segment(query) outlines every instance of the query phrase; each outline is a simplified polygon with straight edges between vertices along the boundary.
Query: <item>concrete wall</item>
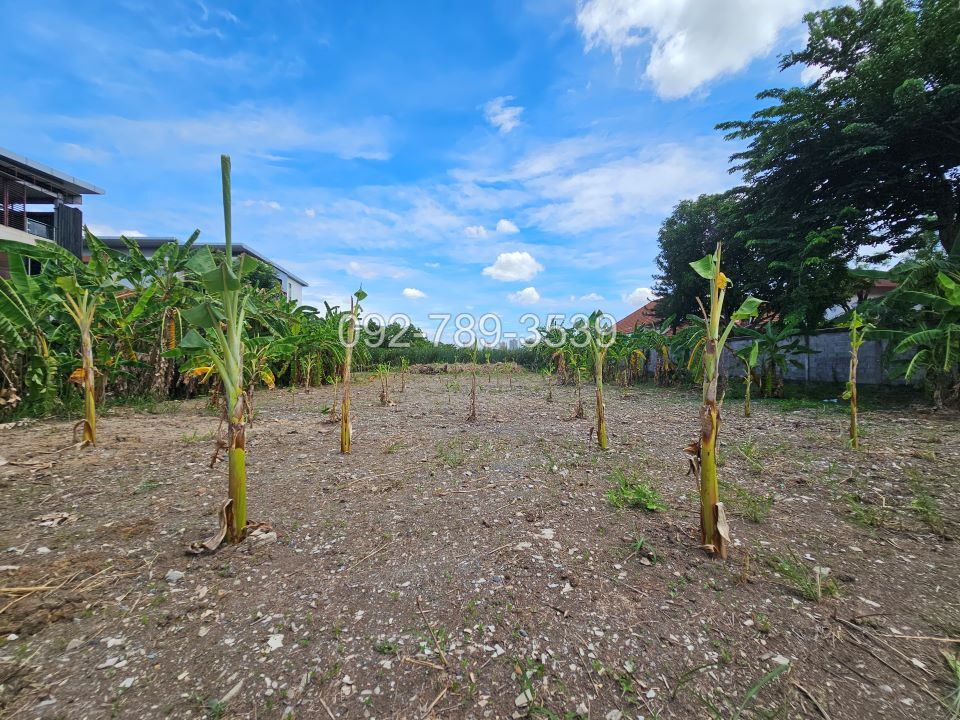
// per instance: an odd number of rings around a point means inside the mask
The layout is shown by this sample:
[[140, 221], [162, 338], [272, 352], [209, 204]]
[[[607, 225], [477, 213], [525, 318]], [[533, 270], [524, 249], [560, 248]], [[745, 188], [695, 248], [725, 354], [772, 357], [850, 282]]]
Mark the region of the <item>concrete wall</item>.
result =
[[[845, 383], [848, 377], [850, 353], [848, 330], [839, 329], [821, 331], [820, 333], [802, 338], [803, 343], [816, 354], [799, 354], [792, 357], [802, 366], [798, 368], [790, 364], [786, 376], [787, 381], [812, 382], [830, 382]], [[865, 384], [903, 384], [903, 379], [889, 377], [887, 365], [884, 360], [885, 342], [876, 340], [866, 340], [859, 350], [858, 382]], [[723, 361], [724, 366], [731, 376], [743, 376], [743, 365], [725, 351]], [[738, 338], [727, 342], [728, 348], [734, 351], [750, 344], [751, 340]]]

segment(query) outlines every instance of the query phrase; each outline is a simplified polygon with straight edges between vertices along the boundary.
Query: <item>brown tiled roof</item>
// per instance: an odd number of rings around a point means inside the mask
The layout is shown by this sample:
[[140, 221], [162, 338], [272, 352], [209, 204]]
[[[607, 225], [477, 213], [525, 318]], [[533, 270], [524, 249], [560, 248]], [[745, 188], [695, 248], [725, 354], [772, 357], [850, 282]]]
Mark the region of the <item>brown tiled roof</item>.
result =
[[631, 313], [616, 323], [616, 329], [618, 333], [628, 333], [632, 332], [639, 326], [652, 326], [656, 324], [658, 319], [655, 312], [657, 300], [652, 300], [637, 310]]

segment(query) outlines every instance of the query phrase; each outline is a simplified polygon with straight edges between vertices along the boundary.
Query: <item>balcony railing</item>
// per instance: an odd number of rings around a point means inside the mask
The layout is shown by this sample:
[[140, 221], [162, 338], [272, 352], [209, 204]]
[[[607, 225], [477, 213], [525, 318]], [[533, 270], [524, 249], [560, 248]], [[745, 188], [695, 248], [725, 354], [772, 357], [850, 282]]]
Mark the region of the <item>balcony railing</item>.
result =
[[26, 232], [33, 235], [53, 241], [54, 239], [54, 228], [46, 223], [28, 217], [26, 220]]

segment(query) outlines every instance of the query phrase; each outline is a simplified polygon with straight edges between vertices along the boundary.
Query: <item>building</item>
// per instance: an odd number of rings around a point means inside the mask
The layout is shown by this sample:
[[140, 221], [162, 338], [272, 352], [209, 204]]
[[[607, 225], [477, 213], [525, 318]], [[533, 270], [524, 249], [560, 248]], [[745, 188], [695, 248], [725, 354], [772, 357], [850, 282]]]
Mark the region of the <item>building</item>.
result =
[[[260, 253], [245, 245], [237, 243], [232, 243], [232, 252], [235, 257], [245, 254], [258, 260], [271, 267], [279, 279], [281, 290], [288, 298], [299, 303], [302, 302], [302, 291], [308, 284], [300, 278]], [[145, 256], [149, 257], [162, 245], [168, 243], [180, 243], [179, 239], [172, 237], [135, 237], [126, 238], [136, 243]], [[98, 239], [112, 249], [120, 251], [126, 251], [126, 246], [119, 236], [98, 236]], [[213, 250], [223, 251], [226, 246], [222, 243], [195, 243], [194, 247], [208, 246]], [[84, 246], [83, 251], [85, 260], [89, 255], [89, 249]]]
[[[80, 256], [83, 242], [83, 221], [80, 207], [84, 195], [102, 195], [105, 191], [91, 184], [0, 147], [0, 239], [33, 244], [39, 239], [52, 241]], [[6, 255], [0, 254], [0, 273], [7, 274]]]
[[616, 323], [616, 332], [619, 334], [627, 334], [631, 333], [638, 327], [648, 327], [658, 325], [658, 319], [656, 313], [657, 300], [653, 299], [637, 310], [631, 313]]

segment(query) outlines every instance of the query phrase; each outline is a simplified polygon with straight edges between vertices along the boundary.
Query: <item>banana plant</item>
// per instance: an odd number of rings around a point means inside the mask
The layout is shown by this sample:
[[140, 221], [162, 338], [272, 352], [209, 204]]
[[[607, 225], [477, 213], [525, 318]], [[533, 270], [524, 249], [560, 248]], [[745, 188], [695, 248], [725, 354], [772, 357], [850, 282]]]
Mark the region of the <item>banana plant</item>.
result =
[[470, 409], [467, 418], [467, 422], [475, 422], [477, 419], [477, 393], [478, 345], [478, 340], [475, 340], [468, 352], [468, 357], [471, 363], [471, 380]]
[[50, 411], [56, 396], [56, 363], [51, 353], [48, 335], [51, 300], [50, 290], [38, 280], [26, 273], [23, 256], [7, 249], [10, 279], [0, 277], [0, 356], [4, 378], [11, 386], [8, 390], [16, 395], [18, 391], [23, 394], [22, 398], [17, 395], [22, 410], [42, 415]]
[[377, 363], [375, 370], [380, 386], [380, 394], [379, 398], [381, 406], [386, 406], [390, 404], [389, 395], [389, 378], [390, 366], [386, 363]]
[[606, 353], [615, 340], [615, 329], [603, 323], [604, 315], [599, 310], [592, 313], [587, 320], [577, 328], [581, 333], [591, 361], [595, 384], [596, 404], [596, 425], [597, 441], [601, 450], [608, 450], [609, 444], [606, 430], [605, 413], [603, 398], [603, 369]]
[[96, 445], [95, 369], [93, 359], [93, 347], [92, 330], [98, 301], [88, 289], [79, 286], [74, 276], [61, 276], [56, 281], [62, 292], [61, 300], [67, 312], [76, 324], [80, 334], [82, 369], [82, 383], [84, 391], [84, 418], [81, 422], [83, 427], [81, 446]]
[[351, 369], [354, 348], [357, 340], [357, 326], [360, 309], [360, 303], [367, 297], [367, 293], [360, 287], [351, 298], [351, 307], [348, 315], [343, 316], [345, 323], [345, 337], [341, 333], [341, 337], [344, 347], [343, 380], [343, 393], [341, 409], [341, 454], [347, 454], [351, 453], [351, 443], [352, 427], [350, 417], [350, 393]]
[[782, 397], [785, 376], [790, 366], [802, 368], [803, 364], [794, 358], [797, 354], [813, 354], [818, 351], [812, 350], [803, 343], [800, 329], [789, 324], [781, 328], [775, 327], [772, 321], [768, 321], [760, 330], [746, 327], [738, 329], [739, 334], [756, 340], [760, 345], [762, 384], [763, 395], [768, 398]]
[[203, 289], [206, 299], [182, 313], [182, 317], [192, 328], [181, 340], [180, 347], [187, 351], [198, 351], [207, 356], [221, 381], [225, 403], [224, 420], [227, 424], [228, 482], [227, 537], [231, 543], [241, 542], [246, 532], [247, 520], [246, 491], [246, 429], [245, 416], [249, 408], [244, 383], [244, 330], [247, 313], [250, 306], [241, 279], [260, 263], [242, 254], [236, 261], [232, 256], [231, 162], [229, 156], [221, 155], [221, 169], [225, 238], [225, 252], [217, 259], [206, 245], [190, 257], [187, 267], [193, 272]]
[[701, 501], [701, 546], [711, 554], [725, 559], [728, 551], [729, 531], [723, 504], [719, 501], [716, 452], [721, 415], [717, 397], [720, 358], [730, 333], [737, 322], [755, 317], [762, 301], [753, 297], [747, 297], [738, 310], [733, 313], [725, 328], [721, 331], [724, 298], [729, 280], [721, 270], [721, 244], [718, 243], [714, 252], [691, 264], [691, 268], [710, 283], [709, 312], [701, 305], [706, 325], [706, 340], [703, 351], [703, 392], [700, 413], [700, 437], [686, 448], [692, 473], [698, 482]]
[[744, 365], [745, 377], [744, 375], [745, 388], [744, 411], [744, 417], [751, 418], [751, 389], [753, 377], [753, 370], [758, 360], [760, 347], [758, 340], [734, 352], [736, 356]]
[[867, 333], [874, 329], [873, 325], [864, 321], [863, 316], [859, 314], [857, 310], [853, 310], [851, 318], [841, 325], [849, 329], [850, 345], [850, 359], [848, 380], [842, 397], [850, 402], [849, 444], [852, 449], [859, 449], [859, 444], [857, 378], [859, 348], [863, 345]]

